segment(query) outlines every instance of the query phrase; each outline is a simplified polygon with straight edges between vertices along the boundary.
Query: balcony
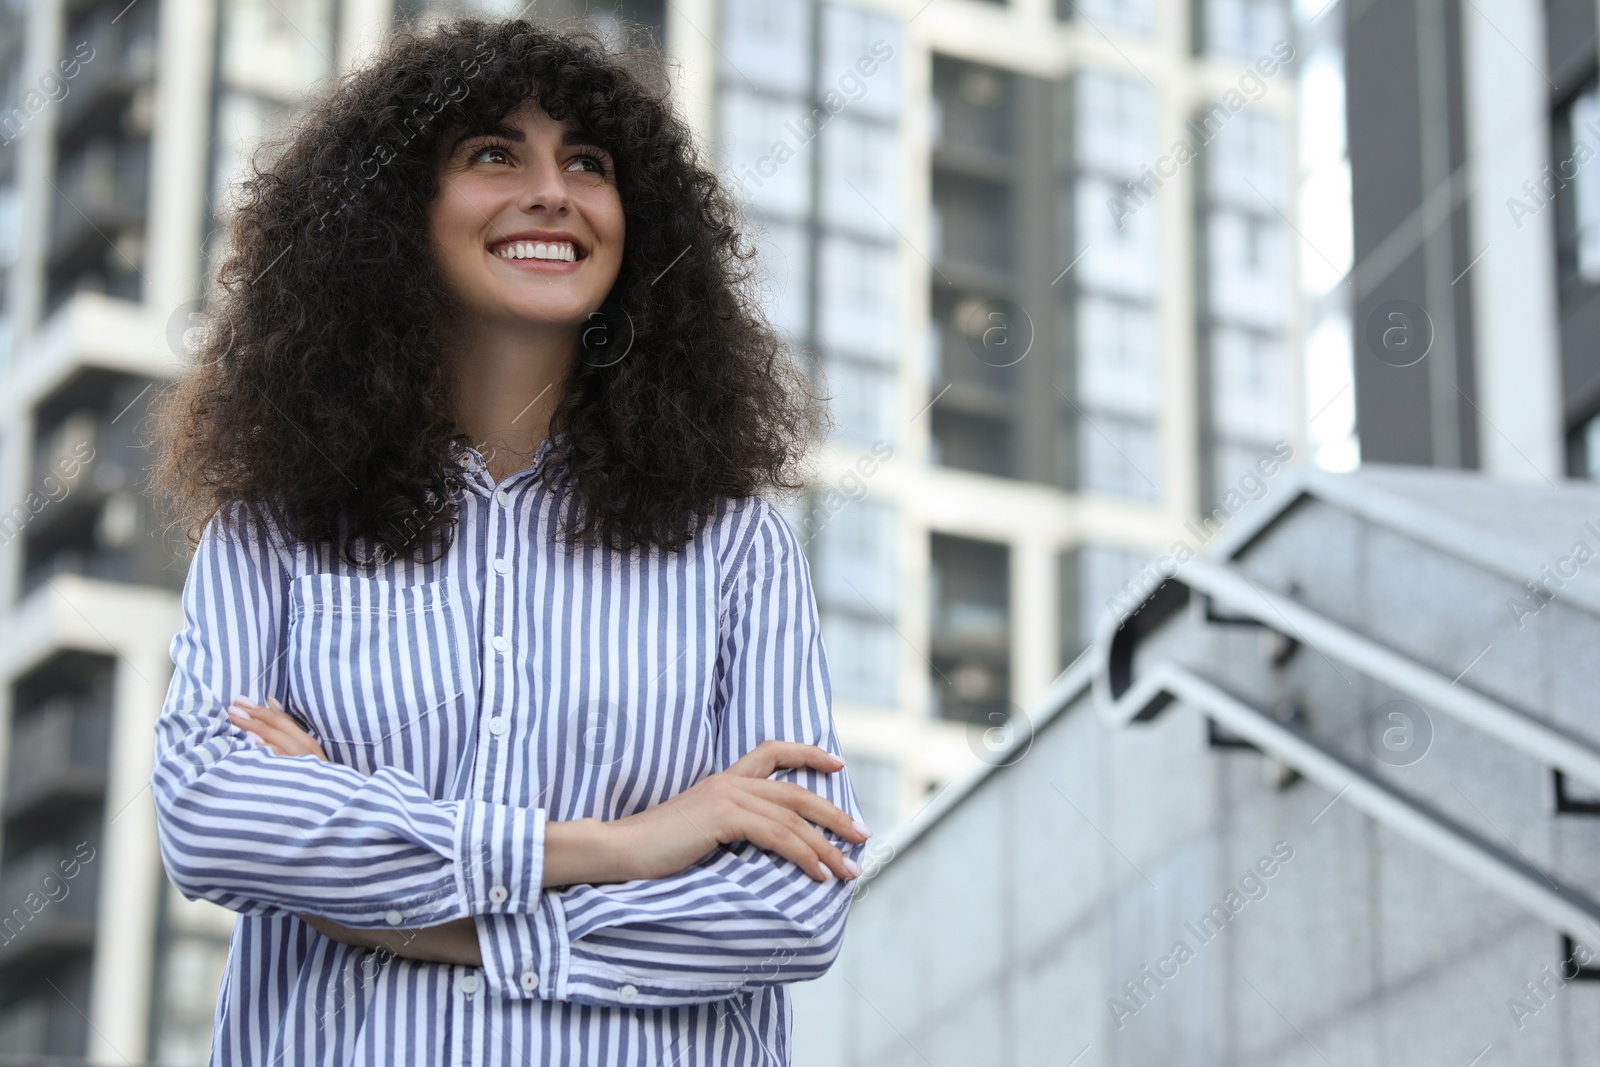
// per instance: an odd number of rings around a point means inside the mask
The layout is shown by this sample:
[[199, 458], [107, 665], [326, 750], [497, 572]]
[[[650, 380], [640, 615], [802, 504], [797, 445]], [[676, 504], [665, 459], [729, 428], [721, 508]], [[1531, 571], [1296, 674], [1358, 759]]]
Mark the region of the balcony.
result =
[[1012, 151], [1015, 104], [1014, 79], [1010, 72], [941, 55], [935, 55], [933, 75], [933, 141], [937, 152], [950, 151], [988, 156], [995, 153], [1008, 154]]
[[[74, 1005], [88, 1005], [90, 989], [89, 965], [87, 959], [76, 959], [64, 964], [58, 960], [56, 965], [35, 973], [31, 980], [17, 983], [0, 1004], [0, 1048], [10, 1057], [4, 1062], [30, 1065], [61, 1064], [82, 1061], [59, 1059], [55, 1057], [82, 1057], [87, 1045], [88, 1031], [85, 1018]], [[46, 977], [56, 988], [44, 983]]]
[[86, 952], [92, 948], [98, 897], [98, 878], [91, 861], [86, 865], [73, 853], [73, 846], [49, 845], [37, 848], [0, 868], [0, 898], [11, 910], [0, 916], [0, 968], [26, 967], [30, 961], [52, 960], [70, 952]]
[[124, 10], [122, 3], [96, 4], [71, 16], [62, 45], [63, 60], [69, 62], [89, 54], [88, 62], [79, 61], [76, 75], [66, 82], [69, 91], [59, 104], [58, 122], [63, 138], [72, 138], [83, 127], [103, 128], [117, 124], [139, 91], [154, 84], [157, 48], [156, 24], [158, 5], [136, 4]]
[[5, 815], [8, 820], [29, 818], [48, 805], [75, 805], [99, 800], [105, 790], [110, 728], [110, 705], [68, 696], [58, 696], [14, 720], [5, 799]]
[[26, 595], [56, 573], [73, 573], [113, 581], [178, 588], [182, 579], [160, 540], [150, 535], [157, 526], [150, 501], [140, 490], [146, 456], [137, 431], [156, 384], [144, 378], [93, 368], [82, 371], [39, 406], [32, 470], [32, 493], [27, 502], [0, 514], [0, 541], [25, 534], [22, 593]]
[[50, 227], [50, 259], [53, 264], [67, 257], [91, 238], [98, 246], [127, 228], [143, 228], [148, 194], [149, 146], [147, 139], [100, 136], [84, 144], [74, 155], [64, 158], [57, 177], [58, 196]]
[[1009, 596], [1008, 591], [1009, 551], [1007, 546], [935, 533], [932, 543], [934, 613], [930, 646], [937, 717], [995, 725], [1009, 715]]

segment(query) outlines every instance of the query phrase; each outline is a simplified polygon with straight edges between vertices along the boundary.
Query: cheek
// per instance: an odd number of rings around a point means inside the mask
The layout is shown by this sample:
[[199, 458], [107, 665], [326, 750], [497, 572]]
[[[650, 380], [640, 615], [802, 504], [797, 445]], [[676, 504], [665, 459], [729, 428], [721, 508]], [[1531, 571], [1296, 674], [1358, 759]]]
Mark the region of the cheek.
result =
[[625, 233], [625, 216], [620, 200], [614, 187], [598, 192], [592, 199], [587, 213], [597, 236], [604, 242], [620, 252]]

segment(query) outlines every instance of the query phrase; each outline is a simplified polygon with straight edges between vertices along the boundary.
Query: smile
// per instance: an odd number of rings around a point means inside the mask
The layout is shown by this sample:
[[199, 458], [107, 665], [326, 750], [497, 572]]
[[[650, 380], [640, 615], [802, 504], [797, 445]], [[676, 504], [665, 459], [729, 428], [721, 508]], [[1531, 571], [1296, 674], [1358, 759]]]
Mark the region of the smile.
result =
[[575, 245], [566, 242], [515, 241], [491, 250], [494, 255], [504, 259], [517, 260], [532, 259], [562, 262], [576, 262], [579, 257]]

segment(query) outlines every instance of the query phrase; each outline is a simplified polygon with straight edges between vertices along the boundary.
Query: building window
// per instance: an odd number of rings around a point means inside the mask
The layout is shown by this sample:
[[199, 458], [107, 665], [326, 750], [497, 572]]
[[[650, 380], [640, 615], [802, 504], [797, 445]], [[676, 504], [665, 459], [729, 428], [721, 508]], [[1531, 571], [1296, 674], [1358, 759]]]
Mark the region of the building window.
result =
[[1117, 31], [1142, 35], [1152, 33], [1155, 27], [1156, 7], [1154, 0], [1057, 0], [1057, 17], [1064, 21], [1080, 21], [1098, 30], [1109, 32]]
[[1060, 90], [1058, 127], [1071, 133], [1058, 188], [1058, 243], [1078, 262], [1070, 277], [1060, 332], [1071, 401], [1062, 404], [1062, 459], [1077, 489], [1150, 501], [1159, 500], [1162, 469], [1159, 424], [1162, 385], [1160, 372], [1158, 298], [1161, 276], [1159, 212], [1152, 202], [1160, 189], [1148, 177], [1156, 142], [1156, 102], [1153, 90], [1140, 81], [1086, 69]]
[[[1555, 113], [1552, 147], [1557, 158], [1540, 198], [1516, 198], [1535, 211], [1553, 194], [1557, 202], [1557, 245], [1563, 302], [1581, 299], [1600, 282], [1600, 158], [1600, 99], [1600, 84], [1592, 82]], [[1579, 149], [1587, 151], [1587, 162], [1578, 163]]]
[[1240, 114], [1220, 129], [1205, 150], [1200, 177], [1199, 334], [1202, 374], [1202, 506], [1207, 507], [1290, 431], [1288, 414], [1293, 408], [1286, 332], [1293, 298], [1287, 229], [1269, 194], [1285, 187], [1282, 123], [1270, 115]]
[[38, 405], [29, 489], [46, 503], [34, 512], [19, 508], [0, 518], [0, 538], [23, 537], [22, 593], [27, 595], [58, 573], [73, 573], [97, 579], [170, 588], [181, 587], [185, 574], [172, 566], [166, 547], [153, 534], [157, 524], [152, 504], [142, 489], [144, 472], [135, 457], [141, 456], [140, 429], [154, 391], [149, 379], [91, 367], [78, 372]]
[[87, 42], [94, 49], [93, 74], [64, 96], [55, 111], [54, 188], [46, 239], [45, 313], [52, 314], [77, 292], [96, 292], [127, 300], [141, 300], [149, 197], [151, 131], [154, 125], [157, 5], [135, 6], [123, 13], [124, 5], [113, 1], [71, 6], [64, 41]]
[[[73, 1004], [87, 1005], [103, 860], [96, 860], [102, 851], [115, 664], [108, 656], [62, 651], [21, 677], [14, 685], [0, 876], [0, 892], [7, 903], [6, 944], [0, 946], [0, 1047], [16, 1055], [82, 1057], [90, 1034], [87, 1020]], [[36, 914], [17, 906], [51, 876], [67, 891]]]
[[810, 552], [815, 572], [815, 588], [835, 701], [892, 707], [896, 703], [900, 638], [894, 625], [898, 595], [898, 515], [892, 504], [860, 498], [830, 512], [820, 495], [812, 499]]
[[1289, 35], [1288, 12], [1284, 0], [1196, 0], [1198, 9], [1203, 14], [1198, 23], [1203, 37], [1199, 51], [1242, 59], [1251, 60], [1270, 53], [1275, 42], [1287, 39]]
[[863, 443], [896, 438], [900, 314], [898, 205], [899, 198], [900, 23], [888, 16], [852, 6], [801, 0], [723, 0], [720, 30], [719, 148], [726, 181], [746, 203], [753, 227], [764, 234], [761, 245], [767, 315], [785, 332], [792, 347], [815, 355], [814, 373], [830, 394], [838, 438]]
[[719, 25], [723, 63], [720, 74], [726, 84], [741, 84], [789, 97], [805, 97], [810, 91], [813, 53], [811, 45], [812, 6], [809, 0], [735, 0], [722, 4]]
[[1595, 414], [1584, 420], [1568, 436], [1568, 473], [1570, 477], [1600, 480], [1600, 414]]
[[932, 578], [930, 590], [932, 612], [931, 675], [935, 717], [996, 726], [1010, 714], [1009, 655], [1009, 548], [1005, 545], [934, 533], [932, 537]]

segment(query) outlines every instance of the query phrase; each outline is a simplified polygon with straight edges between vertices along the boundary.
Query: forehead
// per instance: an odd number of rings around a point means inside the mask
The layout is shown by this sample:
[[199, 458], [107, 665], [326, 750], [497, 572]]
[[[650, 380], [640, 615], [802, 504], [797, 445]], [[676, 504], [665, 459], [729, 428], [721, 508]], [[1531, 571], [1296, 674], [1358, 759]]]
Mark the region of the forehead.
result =
[[507, 112], [498, 119], [477, 118], [465, 125], [448, 131], [441, 143], [441, 154], [450, 155], [468, 139], [481, 136], [497, 136], [519, 143], [526, 141], [529, 135], [544, 136], [559, 130], [561, 143], [565, 145], [580, 144], [599, 147], [599, 142], [581, 128], [570, 115], [559, 121], [552, 119], [536, 99], [530, 99]]

